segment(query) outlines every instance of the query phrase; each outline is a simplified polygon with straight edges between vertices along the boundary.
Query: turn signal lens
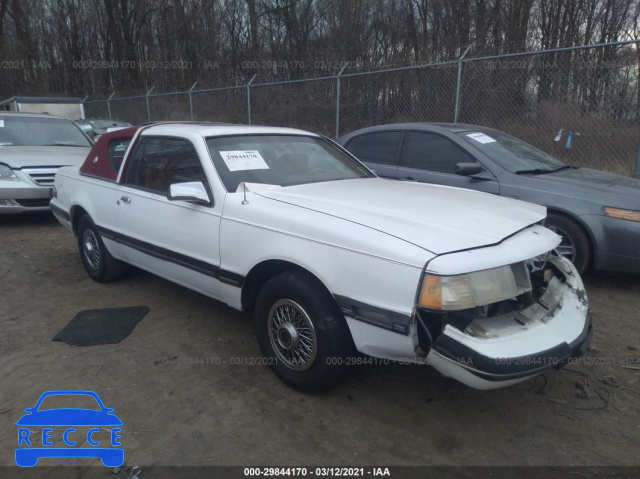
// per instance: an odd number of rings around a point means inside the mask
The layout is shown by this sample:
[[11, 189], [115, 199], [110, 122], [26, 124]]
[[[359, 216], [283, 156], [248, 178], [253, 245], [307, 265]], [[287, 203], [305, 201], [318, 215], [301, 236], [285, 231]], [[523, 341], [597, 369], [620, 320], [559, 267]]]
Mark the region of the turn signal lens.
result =
[[608, 207], [603, 208], [605, 214], [610, 217], [640, 222], [640, 211], [627, 210], [623, 209]]
[[424, 280], [419, 302], [421, 307], [436, 309], [442, 309], [442, 290], [441, 279], [439, 276], [427, 275]]

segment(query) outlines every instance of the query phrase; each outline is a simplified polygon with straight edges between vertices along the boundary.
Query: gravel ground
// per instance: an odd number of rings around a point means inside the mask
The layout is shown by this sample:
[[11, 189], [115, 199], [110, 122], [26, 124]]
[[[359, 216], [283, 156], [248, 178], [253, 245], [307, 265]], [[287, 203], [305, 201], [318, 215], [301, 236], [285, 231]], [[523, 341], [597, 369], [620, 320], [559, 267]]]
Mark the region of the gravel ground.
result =
[[[221, 303], [134, 268], [122, 280], [105, 286], [92, 281], [82, 268], [75, 239], [48, 214], [0, 217], [0, 285], [0, 465], [12, 464], [17, 432], [15, 424], [25, 407], [32, 407], [42, 392], [57, 389], [83, 389], [97, 392], [123, 421], [122, 440], [126, 465], [215, 466], [385, 465], [594, 466], [640, 466], [640, 327], [640, 276], [591, 273], [585, 279], [596, 330], [590, 353], [562, 370], [553, 370], [526, 383], [498, 391], [475, 391], [441, 376], [429, 366], [359, 366], [349, 380], [332, 390], [318, 395], [305, 395], [285, 387], [268, 368], [255, 362], [260, 353], [255, 340], [251, 317], [231, 309]], [[80, 310], [147, 305], [151, 312], [138, 324], [132, 334], [118, 344], [80, 348], [51, 340]], [[61, 460], [43, 459], [38, 465], [59, 465]]]

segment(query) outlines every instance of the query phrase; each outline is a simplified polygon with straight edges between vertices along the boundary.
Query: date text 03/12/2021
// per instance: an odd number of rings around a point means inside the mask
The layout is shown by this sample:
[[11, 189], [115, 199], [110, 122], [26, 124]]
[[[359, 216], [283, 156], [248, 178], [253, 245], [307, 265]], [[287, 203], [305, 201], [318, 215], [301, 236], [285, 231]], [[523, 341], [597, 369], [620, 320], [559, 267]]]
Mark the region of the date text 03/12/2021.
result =
[[370, 476], [377, 477], [381, 476], [390, 477], [391, 473], [388, 467], [317, 467], [313, 468], [299, 467], [250, 467], [244, 468], [243, 473], [245, 477], [272, 477], [283, 476], [304, 477], [308, 476], [329, 477], [365, 477]]

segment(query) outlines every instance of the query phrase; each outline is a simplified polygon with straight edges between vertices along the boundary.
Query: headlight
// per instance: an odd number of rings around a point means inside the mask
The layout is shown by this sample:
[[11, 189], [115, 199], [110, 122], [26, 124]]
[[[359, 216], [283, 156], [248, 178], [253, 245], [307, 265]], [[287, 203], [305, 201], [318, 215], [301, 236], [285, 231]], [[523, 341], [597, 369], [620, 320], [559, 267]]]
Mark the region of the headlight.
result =
[[428, 274], [424, 277], [419, 299], [419, 307], [450, 311], [467, 309], [485, 305], [512, 298], [532, 289], [529, 275], [525, 263], [516, 263], [511, 265], [455, 276], [443, 276]]
[[640, 211], [629, 210], [617, 208], [609, 207], [604, 207], [603, 210], [606, 216], [633, 221], [637, 221], [640, 222]]
[[6, 165], [2, 164], [0, 164], [0, 180], [16, 180], [18, 179], [14, 173], [11, 169], [11, 168]]

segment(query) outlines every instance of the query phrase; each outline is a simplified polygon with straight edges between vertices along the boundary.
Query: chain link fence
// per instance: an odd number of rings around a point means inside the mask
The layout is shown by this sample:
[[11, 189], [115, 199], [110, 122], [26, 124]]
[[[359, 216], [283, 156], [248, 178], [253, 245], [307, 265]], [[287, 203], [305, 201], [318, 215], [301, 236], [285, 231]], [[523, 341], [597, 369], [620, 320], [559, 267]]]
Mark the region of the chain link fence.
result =
[[251, 121], [256, 124], [292, 127], [308, 130], [329, 136], [334, 136], [335, 131], [333, 126], [336, 116], [336, 78], [320, 79], [260, 84], [251, 88]]
[[455, 63], [441, 63], [429, 66], [363, 74], [348, 74], [341, 78], [340, 133], [343, 134], [363, 127], [381, 124], [425, 121], [434, 122], [454, 122], [456, 82], [456, 74]]
[[625, 46], [607, 59], [606, 46], [599, 49], [577, 49], [495, 58], [488, 57], [468, 60], [462, 69], [459, 121], [464, 123], [479, 124], [501, 129], [530, 143], [571, 165], [599, 169], [627, 175], [633, 174], [638, 146], [640, 118], [638, 107], [638, 62], [634, 46]]
[[572, 165], [594, 168], [630, 176], [640, 174], [638, 147], [640, 119], [638, 42], [626, 42], [492, 56], [479, 53], [468, 57], [469, 47], [459, 59], [437, 63], [417, 63], [407, 67], [368, 72], [352, 71], [347, 64], [333, 75], [318, 78], [262, 83], [254, 76], [247, 84], [206, 90], [195, 90], [195, 84], [190, 91], [140, 95], [85, 102], [86, 117], [121, 119], [134, 124], [153, 121], [192, 120], [295, 127], [334, 137], [363, 127], [381, 124], [407, 122], [450, 122], [476, 124], [500, 129], [520, 138]]
[[198, 121], [206, 121], [236, 123], [245, 124], [249, 122], [248, 116], [247, 91], [246, 87], [243, 86], [239, 87], [234, 87], [200, 91], [194, 91], [191, 96], [191, 109], [193, 116], [189, 118]]

